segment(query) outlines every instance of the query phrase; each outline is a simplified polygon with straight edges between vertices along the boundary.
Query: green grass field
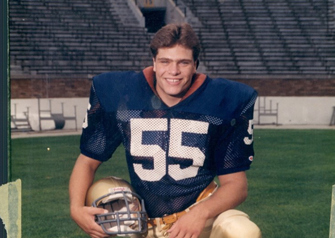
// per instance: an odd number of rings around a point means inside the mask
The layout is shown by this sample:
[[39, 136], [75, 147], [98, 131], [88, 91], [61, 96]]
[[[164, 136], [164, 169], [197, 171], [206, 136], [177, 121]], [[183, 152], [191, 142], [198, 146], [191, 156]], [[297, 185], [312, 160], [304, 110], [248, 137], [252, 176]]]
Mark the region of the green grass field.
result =
[[[251, 170], [247, 172], [249, 180], [249, 195], [247, 201], [238, 208], [249, 214], [252, 220], [258, 224], [263, 233], [263, 238], [323, 238], [329, 236], [329, 226], [332, 184], [335, 184], [335, 130], [282, 130], [256, 129], [254, 133], [255, 141], [255, 159]], [[12, 181], [22, 179], [22, 236], [35, 238], [56, 237], [70, 238], [87, 237], [69, 217], [68, 180], [76, 158], [79, 152], [79, 136], [64, 136], [60, 137], [46, 137], [22, 139], [13, 139], [11, 146], [11, 158]], [[112, 160], [102, 165], [98, 171], [97, 178], [113, 175], [129, 179], [122, 148], [119, 148], [114, 155]]]

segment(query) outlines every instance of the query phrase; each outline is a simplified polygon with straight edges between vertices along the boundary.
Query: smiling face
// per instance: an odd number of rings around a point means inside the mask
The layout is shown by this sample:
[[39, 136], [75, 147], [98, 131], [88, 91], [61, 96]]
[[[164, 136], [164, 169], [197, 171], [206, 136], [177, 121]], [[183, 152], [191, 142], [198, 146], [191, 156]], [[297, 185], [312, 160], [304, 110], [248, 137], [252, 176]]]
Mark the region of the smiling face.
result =
[[155, 72], [156, 78], [156, 90], [159, 96], [168, 106], [172, 106], [177, 104], [191, 86], [193, 76], [196, 72], [196, 63], [193, 58], [193, 53], [191, 49], [188, 49], [180, 45], [176, 45], [171, 47], [160, 48], [155, 58], [153, 58], [153, 68]]

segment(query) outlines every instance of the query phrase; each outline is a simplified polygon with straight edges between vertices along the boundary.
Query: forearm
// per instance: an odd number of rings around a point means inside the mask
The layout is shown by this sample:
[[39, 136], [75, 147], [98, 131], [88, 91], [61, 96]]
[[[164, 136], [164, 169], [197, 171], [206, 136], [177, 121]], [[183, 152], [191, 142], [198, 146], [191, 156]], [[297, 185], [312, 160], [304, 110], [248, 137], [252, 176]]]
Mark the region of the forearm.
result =
[[197, 204], [192, 210], [200, 214], [205, 218], [208, 219], [212, 218], [225, 211], [234, 208], [240, 204], [244, 202], [247, 196], [247, 180], [244, 172], [233, 174], [227, 177], [223, 177], [219, 178], [220, 182], [220, 186], [217, 190], [211, 197], [204, 201]]
[[93, 181], [95, 172], [99, 165], [99, 163], [94, 161], [93, 160], [93, 164], [90, 158], [83, 156], [85, 155], [80, 155], [77, 160], [73, 169], [70, 179], [69, 186], [70, 206], [71, 210], [74, 207], [79, 206], [83, 206], [85, 205], [85, 201], [86, 195], [88, 189], [91, 185]]
[[95, 215], [105, 213], [104, 209], [87, 206], [85, 206], [85, 202], [87, 190], [91, 185], [93, 181], [96, 169], [100, 166], [100, 162], [92, 159], [81, 154], [78, 158], [76, 162], [71, 175], [69, 184], [70, 206], [70, 211], [72, 219], [77, 223], [80, 228], [92, 237], [108, 237], [99, 225], [95, 221]]

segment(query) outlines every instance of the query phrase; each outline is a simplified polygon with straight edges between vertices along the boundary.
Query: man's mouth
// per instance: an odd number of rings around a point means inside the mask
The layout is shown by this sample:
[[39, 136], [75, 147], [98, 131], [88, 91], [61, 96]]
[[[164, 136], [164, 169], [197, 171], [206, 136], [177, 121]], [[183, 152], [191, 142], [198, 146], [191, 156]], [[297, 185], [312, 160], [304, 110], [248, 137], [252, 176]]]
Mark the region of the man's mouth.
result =
[[180, 79], [166, 78], [167, 81], [171, 83], [176, 83], [180, 81], [182, 79]]

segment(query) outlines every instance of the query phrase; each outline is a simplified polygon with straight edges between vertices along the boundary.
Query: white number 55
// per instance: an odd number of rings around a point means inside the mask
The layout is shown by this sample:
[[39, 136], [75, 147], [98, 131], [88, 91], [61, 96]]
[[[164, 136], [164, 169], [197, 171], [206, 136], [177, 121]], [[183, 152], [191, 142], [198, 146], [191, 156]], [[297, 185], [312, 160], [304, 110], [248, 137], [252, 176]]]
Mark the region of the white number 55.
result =
[[132, 156], [145, 157], [153, 157], [153, 169], [145, 169], [141, 163], [134, 163], [134, 170], [141, 179], [147, 181], [158, 181], [168, 173], [174, 180], [180, 180], [197, 176], [199, 168], [203, 165], [205, 158], [204, 153], [197, 147], [184, 146], [182, 142], [182, 137], [183, 133], [207, 134], [209, 125], [209, 123], [205, 122], [189, 120], [173, 119], [170, 120], [170, 128], [168, 156], [176, 158], [191, 159], [193, 162], [192, 166], [185, 168], [181, 168], [180, 165], [174, 164], [166, 165], [166, 152], [159, 145], [151, 144], [143, 144], [142, 139], [144, 131], [168, 131], [168, 119], [161, 118], [157, 119], [145, 119], [142, 118], [138, 119], [131, 119], [130, 123], [131, 129], [131, 133], [130, 152]]

